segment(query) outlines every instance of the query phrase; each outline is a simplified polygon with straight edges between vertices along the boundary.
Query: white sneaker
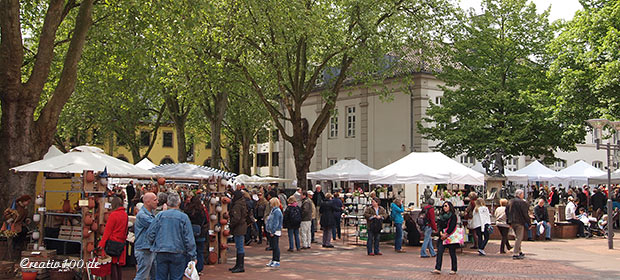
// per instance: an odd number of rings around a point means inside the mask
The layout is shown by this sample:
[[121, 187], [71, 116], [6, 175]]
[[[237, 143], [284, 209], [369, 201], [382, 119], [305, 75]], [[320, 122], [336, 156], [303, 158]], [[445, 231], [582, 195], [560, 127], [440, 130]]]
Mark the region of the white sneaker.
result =
[[479, 254], [479, 255], [484, 256], [486, 256], [486, 252], [482, 249], [480, 249], [478, 250]]
[[266, 264], [267, 267], [271, 267], [274, 262], [273, 260], [270, 260], [269, 263]]
[[273, 262], [271, 265], [271, 267], [278, 268], [280, 267], [280, 262]]

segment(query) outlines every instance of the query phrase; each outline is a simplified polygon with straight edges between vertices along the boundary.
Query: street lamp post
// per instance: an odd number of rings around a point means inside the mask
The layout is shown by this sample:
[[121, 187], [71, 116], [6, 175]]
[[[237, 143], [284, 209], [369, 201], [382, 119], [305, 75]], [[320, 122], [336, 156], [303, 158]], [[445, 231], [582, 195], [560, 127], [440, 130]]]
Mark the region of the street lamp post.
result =
[[612, 193], [611, 186], [611, 175], [613, 166], [611, 150], [612, 151], [620, 150], [620, 137], [616, 137], [616, 144], [612, 144], [609, 140], [605, 145], [601, 145], [602, 135], [602, 130], [605, 126], [610, 125], [616, 133], [620, 133], [620, 121], [615, 121], [613, 122], [606, 119], [591, 119], [587, 121], [590, 126], [594, 128], [594, 136], [597, 150], [602, 149], [606, 149], [607, 155], [607, 174], [608, 180], [607, 189], [608, 193], [607, 208], [608, 245], [609, 249], [613, 249], [613, 209], [613, 205], [611, 197]]

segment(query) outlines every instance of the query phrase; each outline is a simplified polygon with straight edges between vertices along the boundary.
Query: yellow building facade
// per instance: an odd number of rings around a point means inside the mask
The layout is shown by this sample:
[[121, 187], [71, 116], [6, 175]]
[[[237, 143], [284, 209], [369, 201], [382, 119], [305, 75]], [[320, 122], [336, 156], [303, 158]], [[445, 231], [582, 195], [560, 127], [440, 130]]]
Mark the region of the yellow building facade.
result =
[[[145, 126], [135, 133], [140, 133], [141, 145], [140, 151], [142, 155], [148, 148], [151, 140], [155, 142], [147, 158], [156, 165], [168, 163], [178, 163], [178, 145], [176, 131], [173, 125], [161, 125], [154, 140], [153, 134], [149, 134], [150, 130], [149, 126]], [[192, 147], [188, 153], [188, 158], [187, 162], [192, 164], [209, 166], [212, 154], [210, 143], [203, 141], [195, 140]], [[124, 145], [117, 140], [116, 135], [107, 140], [101, 145], [95, 145], [105, 150], [107, 154], [131, 163], [137, 162], [132, 157], [131, 151]], [[226, 161], [228, 157], [227, 151], [222, 148], [222, 160]], [[145, 142], [148, 138], [149, 142]]]

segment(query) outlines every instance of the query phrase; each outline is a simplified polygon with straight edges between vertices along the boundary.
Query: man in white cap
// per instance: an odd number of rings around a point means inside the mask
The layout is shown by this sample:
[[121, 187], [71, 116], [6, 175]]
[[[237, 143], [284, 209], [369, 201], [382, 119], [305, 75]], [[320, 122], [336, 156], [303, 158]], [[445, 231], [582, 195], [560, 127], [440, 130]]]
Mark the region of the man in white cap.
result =
[[312, 207], [311, 234], [311, 243], [317, 243], [315, 240], [316, 224], [318, 213], [318, 212], [315, 205], [313, 201], [314, 196], [314, 192], [308, 189], [307, 194], [308, 200], [312, 203]]

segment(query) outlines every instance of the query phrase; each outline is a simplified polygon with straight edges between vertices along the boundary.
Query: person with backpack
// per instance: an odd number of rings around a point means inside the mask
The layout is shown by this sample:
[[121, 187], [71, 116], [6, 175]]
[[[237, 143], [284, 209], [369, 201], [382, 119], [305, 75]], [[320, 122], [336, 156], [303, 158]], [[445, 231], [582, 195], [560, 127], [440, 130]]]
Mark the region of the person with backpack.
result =
[[260, 192], [256, 195], [258, 195], [258, 201], [254, 209], [254, 216], [256, 220], [258, 234], [258, 240], [257, 244], [262, 244], [262, 239], [264, 234], [265, 226], [264, 214], [267, 207], [267, 206], [270, 203], [265, 199], [264, 194]]
[[336, 222], [334, 216], [335, 208], [334, 204], [332, 200], [333, 197], [331, 193], [327, 193], [324, 200], [319, 209], [320, 214], [320, 225], [323, 231], [322, 247], [327, 248], [332, 248], [334, 247], [331, 243], [332, 234], [330, 233], [334, 230]]
[[[421, 249], [421, 258], [435, 257], [436, 253], [433, 247], [432, 241], [431, 237], [432, 233], [437, 231], [437, 227], [435, 219], [435, 215], [433, 206], [434, 204], [434, 199], [429, 199], [426, 206], [425, 205], [418, 217], [418, 221], [417, 222], [424, 234], [424, 240]], [[427, 248], [430, 251], [430, 257], [426, 252]]]
[[367, 251], [368, 256], [383, 255], [379, 250], [380, 233], [383, 225], [383, 220], [388, 217], [387, 211], [383, 207], [379, 205], [380, 199], [375, 197], [371, 202], [371, 206], [367, 207], [364, 212], [364, 216], [367, 221], [368, 230]]
[[293, 253], [294, 249], [294, 244], [297, 251], [300, 251], [300, 242], [299, 229], [301, 224], [302, 218], [301, 210], [297, 204], [297, 200], [293, 195], [287, 199], [288, 205], [284, 212], [283, 221], [283, 227], [288, 229], [289, 247], [288, 251]]
[[234, 239], [236, 251], [236, 262], [235, 266], [229, 269], [233, 273], [239, 273], [244, 272], [244, 258], [245, 254], [244, 247], [244, 238], [247, 231], [248, 222], [249, 219], [245, 196], [241, 190], [238, 189], [233, 192], [232, 205], [230, 212], [230, 228]]
[[396, 231], [395, 234], [395, 251], [399, 253], [405, 253], [406, 251], [402, 249], [402, 244], [403, 236], [402, 227], [404, 220], [402, 214], [404, 211], [404, 207], [400, 198], [395, 198], [391, 205], [390, 204], [391, 209], [391, 213]]

